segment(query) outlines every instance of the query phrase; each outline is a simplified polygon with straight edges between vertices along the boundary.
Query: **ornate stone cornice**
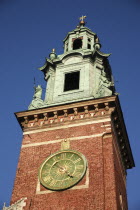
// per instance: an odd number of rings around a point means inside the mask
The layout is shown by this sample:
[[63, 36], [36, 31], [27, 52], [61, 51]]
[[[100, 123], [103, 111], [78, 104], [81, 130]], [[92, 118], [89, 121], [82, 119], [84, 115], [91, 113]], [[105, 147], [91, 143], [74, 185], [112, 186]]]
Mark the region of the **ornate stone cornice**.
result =
[[70, 123], [74, 121], [79, 121], [91, 119], [96, 118], [94, 119], [101, 118], [106, 116], [110, 116], [112, 120], [112, 124], [114, 128], [115, 135], [117, 136], [117, 141], [120, 149], [123, 162], [126, 169], [134, 167], [134, 162], [131, 150], [127, 133], [119, 101], [118, 96], [109, 96], [111, 97], [106, 97], [98, 99], [95, 99], [78, 102], [55, 106], [38, 109], [27, 111], [19, 112], [15, 113], [16, 116], [21, 127], [24, 132], [29, 131], [37, 130], [48, 127], [57, 126], [61, 124]]

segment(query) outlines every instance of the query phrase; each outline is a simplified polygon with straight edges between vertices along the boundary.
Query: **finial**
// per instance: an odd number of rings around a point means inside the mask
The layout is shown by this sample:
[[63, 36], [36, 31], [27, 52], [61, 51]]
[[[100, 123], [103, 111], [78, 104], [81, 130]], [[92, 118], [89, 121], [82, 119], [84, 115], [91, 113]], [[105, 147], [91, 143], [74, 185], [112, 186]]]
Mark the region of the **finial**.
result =
[[96, 50], [100, 50], [101, 46], [100, 42], [98, 37], [96, 37], [94, 46]]
[[55, 52], [55, 49], [53, 47], [51, 54], [50, 52], [50, 56], [49, 54], [51, 60], [55, 59], [57, 56]]
[[95, 40], [96, 43], [99, 43], [100, 42], [98, 36]]
[[88, 16], [82, 16], [79, 18], [80, 22], [80, 24], [79, 22], [80, 26], [84, 26], [85, 25], [85, 21], [83, 20]]

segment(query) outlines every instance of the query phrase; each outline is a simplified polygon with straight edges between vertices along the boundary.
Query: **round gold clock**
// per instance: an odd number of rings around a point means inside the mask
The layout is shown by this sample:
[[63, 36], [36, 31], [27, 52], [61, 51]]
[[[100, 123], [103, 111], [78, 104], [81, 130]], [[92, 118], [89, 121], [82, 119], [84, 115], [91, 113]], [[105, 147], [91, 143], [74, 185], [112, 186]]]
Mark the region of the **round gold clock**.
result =
[[85, 157], [84, 156], [84, 155], [79, 152], [71, 150], [62, 150], [64, 151], [59, 151], [48, 157], [42, 164], [39, 170], [39, 179], [42, 185], [49, 189], [54, 190], [63, 190], [71, 187], [78, 183], [83, 177], [86, 171], [87, 166], [87, 162]]

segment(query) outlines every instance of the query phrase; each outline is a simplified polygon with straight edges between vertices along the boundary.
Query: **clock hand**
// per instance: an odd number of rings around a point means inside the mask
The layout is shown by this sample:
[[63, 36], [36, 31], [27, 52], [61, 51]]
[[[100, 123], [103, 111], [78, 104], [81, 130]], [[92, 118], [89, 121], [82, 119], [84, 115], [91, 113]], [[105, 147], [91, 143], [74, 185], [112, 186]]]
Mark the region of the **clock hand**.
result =
[[69, 172], [69, 171], [66, 170], [65, 167], [59, 165], [58, 162], [55, 162], [54, 166], [56, 164], [57, 167], [61, 169], [66, 173], [67, 173], [68, 176], [73, 177]]
[[72, 178], [73, 176], [68, 172], [70, 171], [65, 170], [65, 172], [66, 172], [68, 176]]
[[70, 173], [69, 171], [62, 167], [62, 168], [66, 174], [70, 177], [73, 177]]
[[64, 170], [66, 169], [62, 166], [57, 163], [59, 162], [55, 162], [55, 164], [53, 165], [55, 165], [59, 168], [63, 170]]

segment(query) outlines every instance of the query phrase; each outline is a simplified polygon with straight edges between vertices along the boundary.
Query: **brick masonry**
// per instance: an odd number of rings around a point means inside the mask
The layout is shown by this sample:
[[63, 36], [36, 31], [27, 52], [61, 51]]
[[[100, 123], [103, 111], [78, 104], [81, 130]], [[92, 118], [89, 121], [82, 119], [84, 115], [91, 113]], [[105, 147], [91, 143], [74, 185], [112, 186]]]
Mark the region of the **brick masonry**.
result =
[[[26, 205], [23, 209], [44, 210], [77, 210], [75, 209], [84, 210], [91, 210], [93, 209], [100, 210], [104, 209], [109, 210], [121, 209], [120, 204], [120, 194], [122, 194], [124, 198], [126, 198], [125, 181], [125, 173], [122, 169], [120, 155], [116, 147], [115, 137], [112, 137], [113, 131], [111, 127], [111, 118], [110, 121], [85, 125], [73, 127], [67, 127], [55, 130], [56, 129], [30, 134], [24, 134], [22, 145], [27, 145], [22, 147], [15, 181], [11, 202], [11, 204], [15, 202], [23, 197], [27, 197]], [[38, 170], [42, 162], [47, 156], [61, 149], [61, 144], [60, 139], [70, 139], [70, 148], [78, 151], [84, 154], [88, 161], [89, 177], [89, 185], [87, 188], [73, 189], [57, 192], [37, 194], [36, 191], [38, 180]], [[79, 186], [83, 186], [86, 180], [85, 177], [78, 183]], [[127, 206], [125, 199], [123, 199], [123, 206]], [[39, 145], [39, 143], [50, 142], [49, 144]], [[41, 191], [45, 192], [44, 186]], [[101, 136], [96, 137], [98, 133]], [[89, 138], [84, 138], [85, 136], [89, 136]], [[38, 145], [34, 145], [34, 143], [38, 143]], [[95, 137], [90, 137], [91, 135]]]

